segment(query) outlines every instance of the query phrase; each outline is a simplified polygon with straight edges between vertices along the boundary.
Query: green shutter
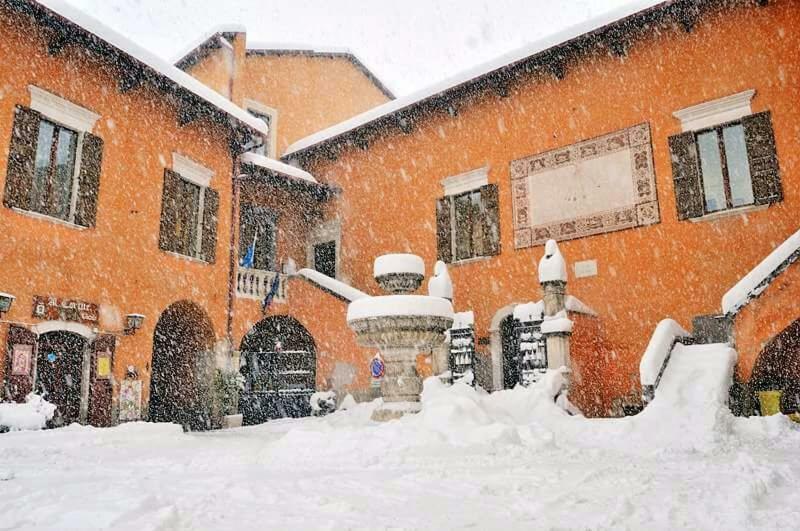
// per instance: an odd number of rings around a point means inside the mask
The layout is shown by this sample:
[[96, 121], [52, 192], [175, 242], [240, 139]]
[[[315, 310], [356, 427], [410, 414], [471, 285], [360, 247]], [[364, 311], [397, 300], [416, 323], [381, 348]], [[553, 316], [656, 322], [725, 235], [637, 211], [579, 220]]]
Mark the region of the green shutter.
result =
[[97, 203], [103, 151], [103, 139], [89, 133], [84, 133], [79, 174], [79, 182], [75, 216], [75, 223], [82, 226], [91, 227], [95, 225], [96, 219]]
[[23, 106], [17, 105], [15, 109], [15, 113], [10, 144], [3, 204], [9, 208], [14, 207], [29, 210], [30, 191], [33, 179], [39, 127], [41, 116], [38, 112]]
[[694, 132], [686, 132], [681, 134], [672, 136], [668, 138], [671, 157], [674, 189], [678, 219], [683, 220], [702, 216], [704, 212], [704, 197], [700, 175], [696, 142]]
[[178, 205], [181, 195], [181, 181], [178, 174], [165, 168], [162, 198], [162, 204], [159, 239], [159, 246], [162, 250], [174, 252], [178, 252], [180, 242], [176, 235], [176, 230], [178, 210]]
[[778, 160], [775, 143], [775, 139], [769, 110], [744, 117], [742, 120], [747, 148], [755, 204], [760, 205], [782, 201], [783, 197]]
[[498, 184], [488, 184], [480, 187], [481, 202], [483, 206], [483, 256], [494, 256], [500, 253], [499, 207], [498, 188]]
[[201, 259], [212, 264], [215, 260], [218, 222], [219, 198], [218, 194], [214, 189], [206, 188], [205, 190], [202, 225], [201, 246]]
[[444, 197], [437, 200], [436, 211], [436, 225], [437, 247], [437, 253], [438, 259], [448, 263], [452, 263], [452, 241], [451, 206], [451, 199], [448, 197]]

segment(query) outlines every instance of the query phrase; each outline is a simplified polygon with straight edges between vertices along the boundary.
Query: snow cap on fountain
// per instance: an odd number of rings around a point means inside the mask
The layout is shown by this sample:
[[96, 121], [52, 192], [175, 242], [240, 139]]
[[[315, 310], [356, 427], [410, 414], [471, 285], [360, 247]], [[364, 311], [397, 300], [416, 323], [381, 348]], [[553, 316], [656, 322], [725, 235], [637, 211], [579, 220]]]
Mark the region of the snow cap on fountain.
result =
[[446, 264], [440, 260], [436, 262], [434, 269], [434, 276], [429, 279], [428, 286], [428, 292], [430, 296], [444, 298], [452, 301], [453, 297], [453, 285]]
[[551, 239], [546, 242], [545, 247], [545, 253], [539, 263], [538, 274], [540, 283], [553, 282], [558, 281], [567, 282], [567, 274], [566, 263], [556, 241]]

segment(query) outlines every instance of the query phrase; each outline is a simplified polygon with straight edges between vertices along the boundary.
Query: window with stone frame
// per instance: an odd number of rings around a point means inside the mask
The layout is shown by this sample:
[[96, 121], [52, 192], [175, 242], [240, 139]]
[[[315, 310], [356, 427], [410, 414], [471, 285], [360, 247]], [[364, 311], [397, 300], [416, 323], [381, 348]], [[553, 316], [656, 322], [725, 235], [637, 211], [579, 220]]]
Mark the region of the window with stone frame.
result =
[[103, 147], [102, 139], [85, 131], [78, 131], [27, 107], [17, 106], [15, 116], [10, 147], [4, 201], [5, 206], [36, 213], [85, 227], [94, 226], [96, 218], [97, 198]]
[[183, 178], [177, 173], [169, 169], [165, 169], [159, 242], [159, 246], [163, 250], [194, 258], [211, 263], [215, 262], [215, 254], [217, 231], [217, 218], [219, 206], [219, 197], [217, 191]]
[[747, 206], [764, 205], [780, 201], [783, 197], [775, 142], [770, 113], [766, 111], [745, 116], [740, 119], [694, 131], [688, 131], [669, 138], [677, 209], [679, 219], [697, 218], [708, 214]]
[[331, 278], [336, 278], [336, 240], [321, 242], [313, 245], [313, 266], [315, 270]]
[[500, 251], [497, 184], [487, 184], [478, 188], [442, 197], [437, 202], [437, 240], [438, 258], [448, 263], [496, 255]]
[[252, 269], [268, 271], [277, 271], [277, 215], [271, 209], [264, 207], [243, 202], [240, 209], [239, 222], [239, 262], [240, 266]]

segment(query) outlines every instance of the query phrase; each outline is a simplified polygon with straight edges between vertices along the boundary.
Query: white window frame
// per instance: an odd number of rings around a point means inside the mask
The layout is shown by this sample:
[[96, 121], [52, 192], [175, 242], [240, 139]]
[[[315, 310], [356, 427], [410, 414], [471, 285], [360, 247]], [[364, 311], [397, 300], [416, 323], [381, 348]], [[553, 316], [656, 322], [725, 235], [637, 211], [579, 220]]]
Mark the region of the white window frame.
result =
[[486, 259], [486, 255], [475, 256], [461, 259], [457, 259], [457, 250], [456, 212], [454, 198], [465, 193], [480, 191], [480, 188], [488, 184], [488, 176], [489, 166], [484, 166], [456, 175], [448, 177], [442, 180], [441, 184], [444, 190], [444, 197], [451, 200], [450, 216], [451, 248], [452, 264], [467, 263], [471, 261]]
[[716, 126], [725, 123], [735, 121], [752, 114], [751, 101], [755, 94], [755, 90], [751, 89], [734, 94], [681, 109], [672, 113], [674, 117], [680, 120], [683, 132], [696, 131]]
[[319, 225], [312, 230], [308, 240], [307, 251], [307, 263], [310, 268], [316, 270], [316, 266], [314, 256], [314, 246], [332, 241], [335, 242], [335, 270], [337, 280], [342, 280], [342, 275], [340, 262], [341, 238], [341, 223], [339, 219], [333, 219]]
[[244, 108], [270, 117], [270, 123], [268, 127], [268, 135], [267, 139], [268, 145], [268, 152], [264, 154], [271, 158], [276, 158], [277, 150], [277, 131], [278, 117], [279, 113], [277, 109], [268, 106], [255, 100], [244, 98]]
[[200, 260], [202, 252], [203, 223], [204, 213], [204, 201], [206, 189], [210, 187], [211, 181], [215, 172], [199, 163], [177, 152], [173, 152], [172, 157], [172, 170], [176, 173], [183, 179], [193, 184], [197, 185], [200, 189], [198, 205], [198, 212], [197, 225], [195, 229], [195, 236], [194, 247], [190, 256], [188, 257]]

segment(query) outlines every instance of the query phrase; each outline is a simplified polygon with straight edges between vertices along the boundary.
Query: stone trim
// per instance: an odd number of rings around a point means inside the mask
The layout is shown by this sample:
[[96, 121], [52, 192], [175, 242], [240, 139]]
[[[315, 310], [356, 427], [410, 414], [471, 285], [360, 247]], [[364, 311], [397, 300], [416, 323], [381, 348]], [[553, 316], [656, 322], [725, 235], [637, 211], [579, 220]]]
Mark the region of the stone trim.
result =
[[100, 117], [100, 115], [34, 85], [28, 85], [31, 96], [31, 109], [39, 112], [46, 118], [55, 121], [79, 132], [87, 132], [91, 133], [96, 122]]
[[[545, 243], [549, 239], [566, 240], [658, 223], [660, 218], [655, 179], [650, 128], [648, 122], [574, 144], [541, 153], [511, 162], [512, 205], [513, 213], [515, 248], [519, 249]], [[536, 174], [619, 152], [629, 150], [633, 190], [635, 195], [634, 203], [626, 206], [588, 214], [574, 218], [561, 220], [540, 225], [533, 225], [529, 211], [530, 177]]]
[[198, 185], [203, 188], [208, 188], [214, 175], [214, 171], [179, 153], [173, 152], [172, 157], [172, 170], [177, 173], [183, 178]]
[[674, 111], [673, 116], [681, 121], [682, 130], [685, 132], [703, 129], [742, 118], [743, 117], [752, 114], [751, 101], [755, 93], [754, 88], [741, 92]]
[[479, 189], [480, 187], [488, 184], [488, 166], [483, 167], [460, 174], [448, 177], [441, 181], [444, 191], [444, 196], [450, 196]]

